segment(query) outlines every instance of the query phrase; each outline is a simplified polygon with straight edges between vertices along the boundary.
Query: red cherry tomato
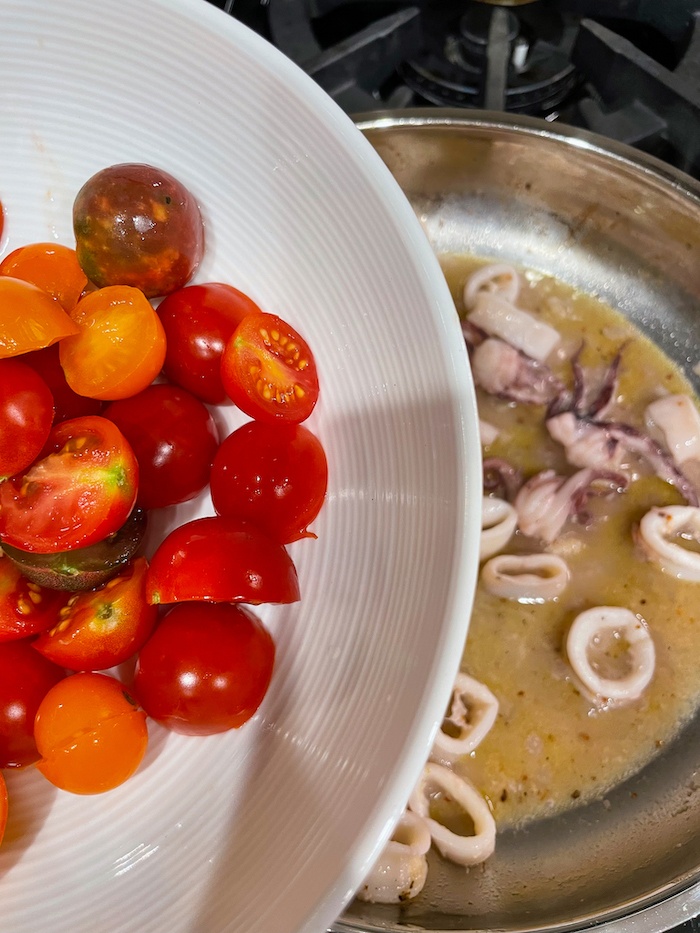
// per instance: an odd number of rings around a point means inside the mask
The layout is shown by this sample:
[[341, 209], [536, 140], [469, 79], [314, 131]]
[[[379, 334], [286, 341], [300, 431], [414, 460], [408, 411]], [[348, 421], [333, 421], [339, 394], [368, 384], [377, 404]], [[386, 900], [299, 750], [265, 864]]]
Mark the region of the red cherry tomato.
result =
[[245, 315], [252, 312], [261, 313], [261, 309], [247, 296], [230, 285], [219, 283], [205, 283], [185, 287], [166, 297], [159, 305], [157, 311], [167, 336], [167, 346], [164, 373], [172, 382], [186, 389], [206, 403], [217, 404], [225, 401], [226, 395], [221, 378], [221, 358], [226, 344]]
[[33, 648], [28, 640], [0, 643], [0, 768], [17, 768], [24, 767], [38, 760], [39, 756], [33, 734], [35, 715], [46, 693], [65, 676], [64, 670], [40, 655]]
[[204, 251], [204, 227], [197, 202], [183, 184], [167, 172], [147, 164], [132, 163], [111, 166], [98, 172], [85, 183], [76, 196], [73, 208], [73, 223], [79, 261], [88, 278], [100, 288], [111, 285], [130, 285], [140, 289], [148, 298], [165, 295], [185, 285], [199, 265]]
[[6, 256], [0, 264], [0, 274], [13, 276], [36, 285], [57, 299], [65, 310], [69, 312], [74, 307], [88, 283], [85, 274], [79, 265], [75, 251], [69, 247], [56, 243], [33, 243], [16, 249]]
[[41, 451], [49, 435], [54, 416], [54, 401], [48, 385], [36, 371], [17, 359], [0, 359], [0, 481], [29, 467]]
[[272, 637], [253, 614], [239, 607], [228, 604], [183, 603], [170, 610], [140, 653], [134, 683], [134, 692], [148, 714], [158, 722], [174, 731], [194, 735], [212, 734], [239, 727], [253, 715], [262, 701], [269, 685], [274, 665], [275, 647]]
[[71, 389], [66, 380], [65, 374], [59, 360], [59, 343], [43, 349], [24, 354], [20, 359], [39, 373], [46, 382], [53, 396], [55, 411], [54, 421], [58, 422], [87, 415], [99, 414], [106, 404], [102, 401], [79, 395]]
[[319, 440], [302, 425], [270, 425], [253, 420], [236, 430], [223, 441], [215, 457], [210, 480], [212, 500], [216, 511], [222, 516], [249, 520], [271, 537], [283, 544], [305, 537], [315, 537], [307, 528], [317, 515], [324, 501], [328, 475], [326, 456]]
[[138, 483], [138, 465], [130, 446], [116, 426], [102, 416], [87, 416], [60, 423], [53, 427], [42, 457], [24, 473], [0, 484], [0, 539], [23, 550], [51, 553], [87, 546], [117, 531], [125, 522], [135, 502]]
[[0, 276], [0, 358], [12, 357], [51, 345], [65, 337], [77, 333], [79, 330], [57, 300], [40, 288], [30, 283], [11, 276]]
[[184, 389], [166, 384], [159, 384], [150, 386], [132, 397], [114, 402], [104, 412], [104, 416], [114, 422], [129, 442], [139, 463], [139, 486], [137, 503], [146, 509], [168, 506], [186, 501], [194, 497], [206, 487], [212, 464], [218, 445], [218, 431], [214, 419], [204, 404]]
[[48, 589], [28, 580], [8, 557], [0, 555], [0, 643], [24, 638], [44, 631], [57, 623], [59, 616], [59, 612], [67, 601], [68, 594]]
[[226, 346], [221, 360], [221, 376], [226, 393], [237, 406], [252, 418], [270, 423], [281, 422], [299, 423], [310, 415], [317, 401], [319, 389], [315, 360], [307, 343], [293, 328], [277, 316], [260, 312], [247, 315], [239, 325]]
[[52, 783], [62, 789], [78, 794], [96, 794], [112, 789], [127, 780], [139, 766], [146, 751], [148, 738], [145, 713], [137, 707], [121, 683], [113, 677], [93, 672], [83, 672], [66, 677], [45, 695], [37, 711], [34, 727], [35, 742], [42, 759], [35, 766]]
[[153, 556], [147, 577], [147, 599], [153, 604], [178, 602], [190, 600], [259, 603], [290, 603], [299, 600], [298, 580], [295, 567], [284, 547], [271, 539], [250, 523], [218, 517], [208, 517], [190, 521], [171, 532], [160, 545]]
[[138, 558], [128, 569], [97, 590], [74, 594], [61, 611], [57, 623], [33, 642], [33, 646], [39, 653], [58, 664], [73, 671], [90, 670], [104, 670], [122, 663], [134, 655], [146, 641], [155, 626], [158, 612], [156, 607], [148, 604], [145, 597], [145, 584], [147, 565], [145, 558]]

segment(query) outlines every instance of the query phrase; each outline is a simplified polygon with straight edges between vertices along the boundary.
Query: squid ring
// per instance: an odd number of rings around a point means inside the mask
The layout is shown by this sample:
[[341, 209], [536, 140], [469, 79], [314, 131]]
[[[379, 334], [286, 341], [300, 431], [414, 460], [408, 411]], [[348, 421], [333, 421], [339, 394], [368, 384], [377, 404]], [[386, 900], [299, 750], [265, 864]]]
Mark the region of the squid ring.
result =
[[[448, 768], [433, 762], [429, 762], [424, 766], [420, 779], [409, 800], [410, 809], [425, 819], [433, 842], [443, 857], [461, 865], [470, 866], [483, 863], [495, 850], [496, 831], [495, 822], [489, 806], [484, 798], [475, 787]], [[459, 805], [472, 820], [474, 825], [474, 835], [464, 836], [454, 833], [429, 815], [431, 795], [436, 790]]]
[[546, 553], [516, 555], [500, 555], [492, 558], [482, 567], [481, 580], [486, 589], [492, 594], [503, 598], [521, 600], [531, 602], [544, 602], [558, 597], [565, 589], [569, 581], [569, 569], [564, 559], [557, 555]]
[[700, 543], [700, 506], [670, 506], [665, 508], [654, 507], [642, 517], [638, 529], [637, 540], [649, 558], [656, 561], [663, 569], [680, 579], [692, 582], [700, 582], [700, 553], [688, 549], [670, 540], [674, 536], [679, 539], [684, 535]]
[[[453, 690], [449, 711], [435, 739], [431, 753], [431, 759], [447, 766], [462, 756], [470, 753], [481, 743], [496, 721], [499, 705], [497, 699], [488, 687], [465, 673], [460, 672], [457, 676]], [[455, 737], [444, 730], [446, 725], [451, 725], [457, 733]]]
[[504, 547], [510, 539], [517, 526], [518, 516], [516, 510], [510, 503], [498, 498], [484, 496], [482, 504], [482, 527], [480, 541], [480, 561], [491, 557]]
[[[574, 619], [566, 640], [566, 652], [573, 671], [585, 689], [596, 698], [604, 700], [630, 701], [639, 698], [652, 680], [655, 667], [655, 652], [653, 640], [645, 623], [630, 610], [622, 607], [603, 607], [589, 608]], [[589, 659], [589, 649], [605, 633], [624, 638], [628, 644], [629, 671], [618, 678], [603, 678], [593, 667]]]
[[361, 900], [374, 903], [399, 903], [417, 896], [425, 885], [428, 869], [426, 854], [431, 844], [431, 837], [426, 821], [410, 810], [405, 810], [385, 847], [355, 896]]

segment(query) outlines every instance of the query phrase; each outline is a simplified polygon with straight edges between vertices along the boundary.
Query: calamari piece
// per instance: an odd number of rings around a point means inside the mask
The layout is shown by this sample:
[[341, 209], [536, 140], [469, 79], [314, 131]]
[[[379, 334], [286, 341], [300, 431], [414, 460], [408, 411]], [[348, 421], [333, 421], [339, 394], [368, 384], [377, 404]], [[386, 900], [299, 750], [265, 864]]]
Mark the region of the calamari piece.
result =
[[482, 446], [487, 446], [493, 443], [499, 435], [500, 431], [496, 426], [482, 419], [479, 419], [479, 427], [480, 439]]
[[690, 397], [684, 394], [676, 394], [659, 398], [647, 406], [645, 416], [649, 429], [657, 428], [663, 436], [666, 445], [677, 464], [682, 465], [686, 460], [700, 460], [700, 414]]
[[484, 496], [482, 507], [482, 527], [480, 541], [480, 561], [491, 557], [503, 548], [511, 538], [517, 527], [517, 513], [514, 507], [503, 499]]
[[585, 468], [568, 477], [557, 475], [554, 470], [541, 471], [526, 482], [519, 491], [515, 501], [519, 530], [526, 535], [550, 543], [554, 541], [570, 517], [575, 518], [582, 525], [590, 524], [590, 516], [585, 507], [590, 496], [607, 496], [624, 491], [629, 481], [625, 475], [612, 470]]
[[[409, 800], [409, 806], [412, 811], [425, 819], [434, 845], [444, 857], [458, 864], [472, 866], [484, 862], [495, 850], [496, 828], [493, 816], [486, 800], [472, 784], [442, 765], [429, 761], [424, 767], [420, 778]], [[474, 835], [458, 835], [430, 815], [431, 801], [440, 798], [458, 805], [470, 818], [474, 827]]]
[[[601, 606], [589, 609], [579, 614], [572, 624], [566, 639], [566, 653], [573, 672], [585, 691], [595, 700], [604, 702], [608, 701], [629, 702], [639, 698], [652, 680], [655, 667], [655, 650], [651, 635], [644, 621], [630, 610], [622, 607]], [[626, 644], [623, 669], [619, 676], [605, 677], [595, 669], [590, 659], [591, 650], [607, 638], [619, 645]]]
[[431, 844], [431, 838], [427, 822], [421, 817], [407, 809], [402, 815], [392, 835], [372, 869], [356, 893], [357, 898], [366, 902], [390, 904], [403, 902], [417, 896], [423, 888], [427, 877], [428, 868], [426, 856]]
[[684, 539], [700, 545], [700, 508], [695, 506], [678, 506], [654, 507], [641, 518], [635, 537], [637, 543], [648, 558], [658, 563], [664, 571], [680, 579], [691, 582], [700, 582], [700, 552], [692, 550], [682, 544]]
[[566, 589], [570, 578], [569, 568], [564, 559], [557, 554], [544, 553], [515, 555], [504, 554], [491, 558], [483, 567], [481, 573], [481, 584], [492, 594], [503, 598], [528, 602], [543, 602], [555, 599]]
[[464, 287], [463, 298], [465, 306], [469, 309], [473, 308], [478, 295], [483, 292], [498, 294], [506, 300], [513, 303], [517, 300], [520, 289], [520, 277], [515, 267], [502, 263], [494, 263], [483, 267], [472, 274], [468, 279]]
[[481, 743], [496, 721], [499, 705], [497, 699], [487, 686], [461, 671], [457, 676], [453, 689], [449, 709], [444, 721], [436, 736], [430, 756], [432, 760], [448, 767], [462, 756], [469, 754]]
[[496, 294], [481, 292], [476, 297], [474, 309], [468, 316], [467, 320], [490, 335], [501, 339], [533, 359], [544, 362], [561, 341], [560, 333], [548, 324]]
[[476, 384], [490, 394], [512, 401], [533, 404], [548, 404], [563, 392], [563, 384], [545, 364], [528, 356], [506, 342], [490, 336], [472, 348], [471, 359], [472, 371]]

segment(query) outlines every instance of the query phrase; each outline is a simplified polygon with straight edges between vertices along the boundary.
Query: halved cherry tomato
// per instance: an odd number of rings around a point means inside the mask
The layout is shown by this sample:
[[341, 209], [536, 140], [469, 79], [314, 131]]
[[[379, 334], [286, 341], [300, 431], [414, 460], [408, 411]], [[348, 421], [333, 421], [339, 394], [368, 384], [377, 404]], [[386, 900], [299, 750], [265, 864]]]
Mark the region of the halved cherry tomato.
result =
[[[0, 772], [0, 843], [1, 845], [4, 835], [7, 821], [8, 811], [8, 801], [7, 788], [4, 779]], [[2, 225], [1, 222], [1, 211], [0, 214], [0, 234]]]
[[69, 311], [74, 307], [88, 283], [87, 278], [80, 266], [74, 249], [58, 243], [33, 243], [15, 249], [4, 258], [0, 264], [0, 275], [9, 275], [36, 285], [57, 299], [65, 310]]
[[113, 533], [124, 524], [135, 502], [138, 483], [138, 465], [132, 449], [115, 424], [100, 416], [87, 416], [60, 423], [53, 427], [42, 457], [24, 473], [0, 484], [0, 538], [23, 550], [50, 553], [84, 547]]
[[246, 295], [230, 285], [219, 283], [203, 283], [182, 288], [168, 296], [159, 305], [157, 311], [166, 332], [167, 346], [164, 373], [174, 383], [186, 389], [206, 403], [217, 404], [225, 401], [226, 395], [221, 378], [221, 358], [226, 344], [245, 315], [252, 312], [261, 313], [261, 309]]
[[0, 643], [0, 768], [21, 768], [33, 763], [40, 757], [35, 744], [33, 731], [35, 716], [41, 702], [48, 691], [65, 677], [65, 671], [37, 653], [28, 640]]
[[0, 358], [12, 357], [51, 345], [65, 337], [79, 333], [78, 328], [55, 298], [33, 284], [11, 276], [0, 275]]
[[192, 735], [212, 734], [239, 727], [255, 713], [266, 693], [273, 671], [275, 651], [273, 639], [257, 618], [245, 609], [225, 603], [182, 603], [168, 612], [140, 653], [134, 681], [134, 692], [148, 714], [158, 722], [174, 731]]
[[310, 415], [317, 401], [319, 389], [315, 360], [307, 343], [291, 326], [277, 316], [261, 312], [246, 315], [225, 347], [221, 363], [221, 376], [226, 393], [237, 406], [252, 418], [270, 423], [279, 422], [299, 423]]
[[79, 395], [71, 389], [66, 380], [65, 375], [59, 359], [59, 343], [52, 346], [25, 354], [21, 358], [22, 362], [30, 366], [41, 375], [49, 387], [53, 396], [55, 411], [54, 421], [58, 422], [87, 415], [99, 414], [106, 404], [102, 401]]
[[158, 384], [149, 386], [132, 397], [113, 402], [104, 410], [104, 416], [116, 424], [130, 443], [139, 463], [139, 487], [137, 501], [142, 508], [149, 509], [168, 506], [186, 501], [194, 497], [206, 487], [212, 464], [218, 445], [218, 429], [210, 412], [201, 401], [182, 388], [166, 384]]
[[148, 739], [146, 713], [138, 708], [122, 684], [114, 678], [100, 673], [84, 672], [68, 676], [49, 691], [38, 708], [34, 725], [34, 736], [41, 759], [35, 767], [52, 783], [58, 787], [77, 794], [96, 794], [112, 789], [125, 781], [136, 771], [146, 751]]
[[237, 429], [222, 442], [214, 459], [210, 480], [212, 501], [218, 514], [227, 517], [249, 520], [271, 537], [283, 544], [305, 537], [316, 537], [307, 527], [318, 514], [323, 503], [327, 485], [328, 471], [325, 453], [319, 439], [302, 425], [273, 425], [252, 421]]
[[70, 670], [103, 670], [122, 663], [134, 655], [146, 641], [155, 626], [159, 610], [145, 601], [145, 585], [147, 565], [145, 558], [137, 558], [127, 570], [97, 590], [74, 594], [60, 612], [58, 622], [34, 641], [33, 646], [40, 654]]
[[7, 556], [0, 556], [0, 642], [21, 639], [44, 631], [57, 623], [60, 610], [68, 599], [67, 594], [44, 588], [28, 580]]
[[73, 205], [73, 222], [79, 262], [90, 280], [100, 287], [111, 285], [129, 285], [140, 288], [148, 298], [165, 295], [185, 285], [201, 261], [204, 249], [204, 228], [199, 208], [193, 196], [181, 182], [163, 170], [147, 164], [127, 163], [108, 167], [94, 174], [78, 192]]
[[40, 453], [48, 437], [54, 417], [54, 401], [48, 385], [36, 371], [18, 359], [0, 359], [0, 481], [27, 468]]
[[69, 386], [79, 394], [98, 399], [109, 400], [124, 398], [139, 392], [152, 382], [161, 369], [165, 358], [166, 338], [160, 319], [148, 300], [139, 289], [128, 286], [110, 286], [90, 293], [80, 300], [71, 313], [72, 320], [80, 327], [78, 333], [60, 342], [60, 360]]
[[291, 603], [300, 599], [296, 568], [284, 547], [271, 539], [250, 523], [215, 516], [193, 520], [173, 530], [159, 546], [152, 558], [147, 578], [147, 599], [154, 604], [194, 600], [259, 603]]

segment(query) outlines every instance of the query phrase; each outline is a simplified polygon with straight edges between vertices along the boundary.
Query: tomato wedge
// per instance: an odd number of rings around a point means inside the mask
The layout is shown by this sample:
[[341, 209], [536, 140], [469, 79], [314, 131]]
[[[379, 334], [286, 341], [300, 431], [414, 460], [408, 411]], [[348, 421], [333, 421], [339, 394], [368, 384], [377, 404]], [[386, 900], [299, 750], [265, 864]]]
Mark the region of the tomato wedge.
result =
[[15, 356], [51, 345], [64, 338], [78, 333], [78, 328], [55, 298], [35, 285], [12, 276], [0, 275], [0, 358]]
[[22, 550], [49, 553], [87, 546], [114, 533], [124, 524], [135, 503], [138, 481], [138, 465], [130, 446], [117, 427], [105, 418], [96, 415], [73, 419], [54, 426], [44, 449], [44, 456], [33, 463], [27, 471], [0, 484], [0, 539]]
[[0, 264], [0, 275], [8, 275], [32, 283], [56, 298], [68, 313], [76, 304], [88, 283], [87, 277], [79, 265], [75, 250], [62, 244], [41, 242], [19, 247], [7, 255]]
[[279, 422], [299, 423], [309, 417], [318, 399], [319, 386], [315, 360], [307, 343], [292, 327], [276, 315], [261, 312], [246, 314], [224, 349], [221, 362], [221, 375], [225, 392], [240, 409], [252, 418], [270, 423]]
[[77, 393], [94, 399], [111, 400], [126, 398], [146, 388], [160, 371], [165, 360], [166, 340], [164, 329], [157, 314], [144, 294], [138, 288], [117, 285], [103, 288], [93, 292], [81, 299], [71, 313], [72, 320], [79, 326], [79, 333], [62, 341], [60, 345], [60, 360], [69, 386]]
[[171, 532], [160, 545], [152, 557], [147, 577], [146, 592], [148, 601], [154, 604], [196, 600], [251, 603], [292, 603], [300, 598], [296, 569], [285, 548], [247, 522], [213, 516], [190, 521]]

